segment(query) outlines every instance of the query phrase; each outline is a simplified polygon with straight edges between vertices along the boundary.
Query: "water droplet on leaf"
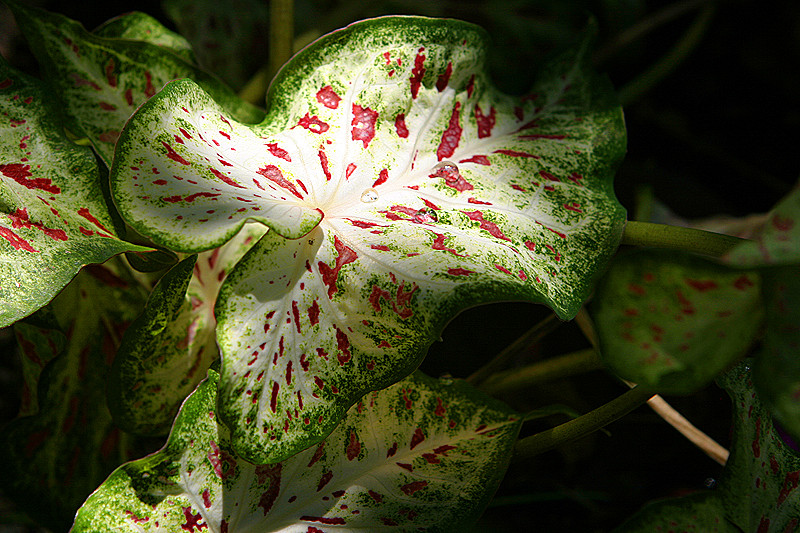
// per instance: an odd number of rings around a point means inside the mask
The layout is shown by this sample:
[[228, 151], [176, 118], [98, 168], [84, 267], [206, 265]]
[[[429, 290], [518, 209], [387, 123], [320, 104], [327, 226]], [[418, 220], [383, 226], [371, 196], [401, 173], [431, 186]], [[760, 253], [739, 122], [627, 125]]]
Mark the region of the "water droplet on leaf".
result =
[[459, 170], [455, 163], [448, 161], [442, 161], [433, 167], [431, 175], [433, 177], [440, 177], [444, 179], [446, 183], [451, 185], [457, 183], [460, 177]]
[[373, 188], [368, 188], [362, 193], [361, 197], [361, 201], [367, 203], [372, 203], [378, 200], [379, 194], [377, 190]]

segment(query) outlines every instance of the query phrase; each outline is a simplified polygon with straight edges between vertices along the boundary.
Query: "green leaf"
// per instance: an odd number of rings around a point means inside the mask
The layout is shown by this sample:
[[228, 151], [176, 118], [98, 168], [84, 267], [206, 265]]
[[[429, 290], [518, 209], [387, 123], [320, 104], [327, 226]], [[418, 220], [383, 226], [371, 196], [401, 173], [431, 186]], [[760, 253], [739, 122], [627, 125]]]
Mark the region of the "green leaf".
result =
[[648, 504], [622, 525], [615, 529], [613, 533], [634, 533], [675, 532], [722, 533], [740, 533], [741, 531], [724, 517], [724, 508], [718, 494], [710, 491], [701, 493], [695, 493], [684, 497], [674, 498], [653, 502]]
[[164, 47], [178, 55], [189, 63], [196, 64], [191, 44], [182, 36], [166, 28], [154, 18], [142, 12], [130, 12], [109, 20], [92, 32], [96, 36], [109, 39], [123, 39], [147, 42]]
[[51, 360], [64, 350], [66, 343], [66, 338], [63, 333], [55, 329], [47, 329], [18, 320], [13, 326], [20, 353], [23, 382], [20, 409], [18, 413], [19, 417], [29, 416], [37, 413], [39, 409], [38, 400], [38, 385], [41, 373], [47, 364]]
[[[239, 453], [257, 462], [281, 460], [325, 437], [352, 403], [366, 392], [393, 383], [413, 370], [447, 323], [458, 311], [476, 304], [509, 299], [547, 303], [564, 319], [575, 315], [619, 241], [624, 212], [612, 194], [612, 173], [624, 150], [624, 125], [607, 82], [588, 69], [588, 41], [546, 64], [532, 94], [516, 99], [495, 91], [484, 72], [485, 35], [477, 28], [462, 22], [391, 16], [359, 23], [325, 37], [296, 56], [278, 75], [268, 97], [269, 114], [262, 125], [246, 127], [230, 118], [192, 81], [175, 81], [136, 112], [122, 134], [111, 178], [116, 202], [130, 224], [159, 244], [188, 253], [220, 245], [247, 220], [259, 221], [272, 229], [247, 256], [224, 284], [217, 309], [220, 345], [223, 350], [221, 416], [235, 428], [234, 441]], [[312, 422], [308, 427], [293, 413], [301, 401]]]
[[750, 361], [745, 361], [719, 380], [720, 384], [731, 396], [734, 408], [734, 426], [731, 453], [718, 489], [728, 518], [743, 531], [796, 531], [800, 523], [800, 493], [797, 489], [800, 482], [800, 457], [782, 441], [775, 428], [771, 417], [754, 390], [750, 375]]
[[762, 324], [763, 306], [760, 295], [760, 279], [757, 273], [733, 270], [692, 256], [660, 251], [641, 250], [616, 257], [607, 275], [599, 284], [591, 307], [596, 323], [604, 362], [616, 373], [626, 379], [663, 393], [687, 394], [706, 386], [718, 374], [744, 355], [756, 337]]
[[144, 312], [125, 333], [111, 372], [109, 388], [109, 407], [117, 423], [124, 429], [136, 434], [154, 435], [167, 433], [182, 402], [205, 376], [209, 366], [219, 358], [215, 332], [216, 322], [213, 314], [217, 293], [227, 273], [266, 230], [261, 224], [249, 224], [233, 239], [221, 248], [186, 259], [166, 273], [153, 290]]
[[764, 295], [766, 302], [766, 329], [761, 348], [753, 364], [753, 380], [762, 400], [769, 408], [772, 414], [796, 439], [800, 439], [800, 358], [797, 353], [800, 346], [800, 267], [793, 266], [767, 270], [762, 275], [764, 279]]
[[460, 382], [433, 380], [418, 373], [385, 390], [371, 393], [350, 409], [345, 419], [325, 441], [280, 463], [256, 466], [243, 460], [234, 453], [226, 429], [215, 418], [217, 375], [212, 369], [208, 377], [184, 404], [165, 448], [152, 456], [121, 466], [86, 502], [77, 515], [72, 533], [103, 531], [154, 531], [172, 532], [207, 528], [211, 531], [381, 531], [392, 525], [400, 530], [451, 531], [474, 521], [485, 506], [503, 475], [521, 422], [506, 407]]
[[722, 258], [728, 264], [739, 267], [791, 265], [800, 263], [800, 183], [769, 212], [767, 220], [759, 234], [752, 240], [738, 245]]
[[115, 235], [109, 210], [103, 198], [97, 164], [90, 148], [78, 146], [67, 140], [57, 119], [58, 111], [53, 98], [37, 81], [12, 69], [0, 57], [0, 280], [0, 327], [6, 326], [32, 313], [50, 301], [77, 273], [86, 264], [103, 262], [113, 255], [126, 251], [148, 249], [122, 241]]
[[106, 163], [110, 165], [116, 141], [123, 126], [135, 109], [159, 90], [170, 80], [178, 78], [190, 78], [195, 80], [221, 103], [232, 115], [245, 122], [256, 122], [264, 116], [261, 111], [240, 99], [223, 83], [170, 50], [152, 42], [99, 37], [88, 32], [77, 22], [63, 16], [9, 1], [7, 2], [49, 81], [53, 84], [62, 100], [68, 120], [68, 127], [87, 136]]
[[[123, 271], [107, 264], [85, 267], [50, 305], [57, 324], [57, 331], [40, 330], [39, 336], [59, 336], [67, 341], [65, 347], [42, 371], [37, 389], [38, 412], [30, 410], [4, 427], [0, 437], [0, 449], [4, 462], [3, 482], [5, 495], [13, 499], [40, 522], [56, 531], [64, 531], [72, 520], [75, 510], [115, 467], [131, 458], [134, 442], [113, 424], [105, 402], [106, 377], [120, 335], [141, 309], [146, 296]], [[36, 345], [36, 354], [41, 360], [51, 356], [53, 348], [46, 345]]]

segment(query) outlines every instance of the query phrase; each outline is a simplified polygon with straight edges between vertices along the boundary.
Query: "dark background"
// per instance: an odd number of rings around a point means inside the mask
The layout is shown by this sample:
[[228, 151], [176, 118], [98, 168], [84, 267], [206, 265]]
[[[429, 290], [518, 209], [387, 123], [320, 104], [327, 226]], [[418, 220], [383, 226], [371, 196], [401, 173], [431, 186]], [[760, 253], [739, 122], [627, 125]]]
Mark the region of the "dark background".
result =
[[[653, 65], [672, 48], [706, 5], [717, 6], [697, 46], [670, 74], [639, 97], [624, 103], [628, 130], [628, 153], [615, 182], [618, 196], [633, 217], [638, 194], [649, 191], [681, 217], [695, 218], [724, 214], [739, 216], [766, 211], [796, 183], [798, 173], [797, 130], [800, 125], [800, 3], [790, 1], [766, 3], [752, 0], [671, 2], [636, 0], [398, 1], [308, 0], [297, 2], [297, 35], [316, 29], [323, 33], [354, 20], [389, 13], [409, 13], [460, 18], [480, 24], [491, 34], [494, 44], [490, 65], [497, 84], [506, 92], [521, 93], [531, 84], [535, 66], [547, 52], [574, 39], [592, 14], [599, 23], [598, 51], [613, 51], [597, 65], [621, 89]], [[722, 470], [645, 407], [609, 427], [611, 435], [598, 434], [535, 459], [513, 464], [492, 504], [474, 531], [609, 531], [648, 500], [706, 489]], [[511, 302], [472, 309], [454, 319], [421, 368], [432, 375], [451, 374], [463, 378], [549, 313], [543, 307]], [[594, 372], [508, 398], [520, 411], [562, 402], [584, 413], [621, 393], [624, 389], [608, 374]], [[247, 16], [246, 1], [215, 2], [223, 7], [204, 28], [230, 27], [232, 34], [250, 36], [240, 47], [248, 61], [226, 77], [239, 86], [267, 60], [267, 18]], [[92, 29], [115, 15], [134, 10], [147, 12], [172, 28], [176, 27], [158, 1], [111, 1], [99, 2], [43, 0], [35, 4], [72, 17]], [[728, 442], [730, 409], [726, 394], [713, 386], [688, 398], [668, 398], [685, 416], [726, 446]], [[0, 425], [16, 416], [20, 383], [12, 333], [0, 329]], [[0, 53], [16, 67], [35, 74], [37, 67], [7, 10], [0, 5]], [[576, 325], [564, 324], [525, 356], [525, 362], [589, 346]], [[685, 8], [683, 14], [649, 31], [627, 47], [614, 48], [614, 40], [627, 29], [639, 27], [664, 10]], [[196, 52], [208, 66], [238, 63], [203, 53], [215, 47], [200, 35]], [[13, 514], [13, 505], [0, 494], [0, 516]], [[4, 525], [0, 519], [0, 531], [35, 531], [24, 526]], [[526, 425], [525, 434], [549, 427], [544, 423]]]

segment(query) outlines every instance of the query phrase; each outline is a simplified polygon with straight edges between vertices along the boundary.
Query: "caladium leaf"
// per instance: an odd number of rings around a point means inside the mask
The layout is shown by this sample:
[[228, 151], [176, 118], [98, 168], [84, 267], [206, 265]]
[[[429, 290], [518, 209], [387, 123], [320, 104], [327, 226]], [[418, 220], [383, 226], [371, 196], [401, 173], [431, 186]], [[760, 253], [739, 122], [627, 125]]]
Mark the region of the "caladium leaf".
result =
[[711, 382], [714, 377], [744, 355], [758, 334], [763, 318], [763, 308], [760, 292], [760, 278], [757, 273], [733, 270], [693, 256], [644, 250], [619, 255], [614, 261], [606, 277], [599, 283], [591, 308], [597, 327], [603, 361], [621, 377], [664, 393], [691, 393]]
[[615, 529], [612, 533], [651, 533], [655, 532], [664, 533], [681, 531], [685, 532], [720, 533], [738, 533], [742, 531], [726, 519], [722, 502], [717, 493], [709, 491], [690, 495], [678, 498], [672, 498], [648, 504], [622, 525]]
[[800, 523], [800, 465], [800, 457], [782, 441], [767, 410], [754, 390], [750, 375], [750, 361], [747, 360], [719, 379], [719, 383], [732, 398], [734, 409], [734, 424], [731, 454], [720, 482], [718, 491], [723, 501], [727, 517], [743, 531], [796, 531]]
[[762, 400], [769, 408], [772, 414], [796, 439], [800, 437], [800, 359], [797, 352], [800, 347], [800, 267], [788, 266], [764, 271], [764, 295], [766, 303], [766, 329], [761, 348], [753, 364], [753, 380]]
[[103, 262], [113, 255], [130, 250], [148, 250], [117, 238], [107, 205], [102, 195], [97, 163], [90, 148], [74, 145], [65, 137], [62, 125], [57, 122], [58, 110], [53, 97], [35, 80], [12, 69], [0, 57], [0, 279], [0, 327], [6, 326], [32, 313], [50, 301], [77, 273], [86, 264]]
[[265, 232], [266, 228], [259, 224], [247, 224], [240, 234], [220, 248], [186, 259], [165, 274], [151, 294], [144, 312], [126, 331], [113, 365], [108, 389], [110, 409], [119, 427], [136, 434], [167, 434], [182, 402], [204, 377], [209, 366], [219, 358], [215, 332], [216, 322], [213, 312], [218, 291], [228, 271]]
[[790, 265], [800, 263], [800, 183], [769, 212], [767, 220], [759, 234], [752, 241], [741, 243], [735, 247], [722, 258], [726, 263], [740, 267]]
[[180, 56], [189, 63], [196, 63], [191, 44], [180, 34], [170, 31], [154, 18], [142, 12], [130, 12], [109, 20], [92, 32], [97, 36], [105, 38], [112, 38], [144, 41], [164, 47]]
[[[66, 340], [64, 350], [42, 370], [38, 387], [38, 411], [16, 419], [6, 426], [0, 436], [0, 452], [4, 460], [4, 494], [14, 499], [21, 508], [31, 511], [38, 521], [57, 531], [64, 531], [72, 520], [75, 510], [115, 467], [131, 458], [132, 441], [113, 424], [105, 402], [106, 377], [119, 337], [141, 308], [146, 296], [124, 272], [109, 265], [93, 265], [84, 268], [50, 305], [58, 326], [57, 332], [41, 331], [39, 335], [61, 335]], [[43, 359], [50, 356], [53, 348], [43, 344], [44, 351], [36, 354]]]
[[507, 298], [547, 303], [563, 318], [574, 316], [619, 240], [624, 213], [611, 191], [612, 173], [624, 150], [624, 125], [607, 82], [589, 71], [586, 42], [549, 63], [530, 96], [513, 99], [494, 90], [484, 72], [485, 35], [467, 23], [416, 18], [393, 17], [361, 22], [325, 37], [299, 54], [279, 73], [268, 97], [268, 116], [260, 126], [239, 125], [194, 83], [183, 80], [169, 85], [135, 114], [122, 134], [111, 176], [115, 200], [129, 223], [161, 245], [189, 253], [220, 245], [247, 220], [258, 220], [272, 229], [242, 262], [223, 287], [218, 307], [219, 341], [223, 351], [221, 415], [233, 427], [236, 449], [251, 461], [278, 461], [324, 438], [349, 406], [367, 391], [385, 386], [410, 373], [453, 314], [468, 306]]
[[215, 417], [217, 374], [211, 369], [209, 376], [185, 402], [165, 447], [154, 455], [119, 467], [78, 511], [72, 533], [109, 531], [166, 532], [202, 530], [217, 531], [381, 531], [394, 528], [400, 531], [452, 531], [473, 521], [487, 503], [503, 474], [521, 422], [508, 408], [459, 381], [434, 380], [418, 373], [384, 390], [370, 393], [348, 411], [346, 418], [324, 442], [277, 464], [256, 466], [244, 460], [233, 451], [226, 428]]
[[153, 95], [170, 80], [178, 78], [192, 78], [207, 90], [235, 117], [246, 122], [258, 122], [264, 114], [255, 107], [239, 98], [220, 81], [170, 50], [151, 42], [103, 38], [88, 32], [77, 22], [63, 16], [8, 1], [13, 13], [34, 54], [62, 100], [69, 128], [88, 137], [105, 162], [110, 165], [119, 132], [136, 107]]

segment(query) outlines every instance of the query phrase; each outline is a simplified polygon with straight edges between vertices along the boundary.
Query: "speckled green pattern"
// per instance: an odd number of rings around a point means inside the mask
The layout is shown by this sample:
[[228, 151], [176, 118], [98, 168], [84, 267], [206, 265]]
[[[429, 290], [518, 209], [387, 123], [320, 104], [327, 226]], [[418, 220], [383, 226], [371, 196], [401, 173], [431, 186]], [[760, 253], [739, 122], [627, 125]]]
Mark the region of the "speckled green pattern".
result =
[[[5, 426], [0, 434], [0, 449], [4, 462], [2, 480], [4, 494], [54, 531], [65, 531], [74, 516], [75, 510], [115, 467], [129, 459], [129, 437], [113, 424], [106, 405], [106, 375], [113, 359], [118, 336], [140, 311], [147, 295], [124, 272], [111, 265], [85, 267], [51, 304], [54, 331], [42, 330], [39, 335], [61, 336], [63, 349], [43, 370], [37, 385], [38, 411], [26, 413]], [[35, 353], [41, 360], [50, 356], [52, 348], [44, 345], [45, 351]]]
[[148, 250], [117, 239], [101, 189], [97, 166], [91, 149], [73, 144], [64, 136], [63, 127], [55, 118], [58, 114], [53, 95], [46, 91], [39, 82], [12, 69], [0, 57], [0, 184], [0, 279], [0, 327], [8, 325], [30, 314], [45, 305], [74, 277], [83, 265], [102, 262], [114, 255], [129, 250]]
[[612, 173], [624, 150], [622, 114], [606, 82], [587, 68], [587, 42], [551, 61], [529, 96], [513, 99], [494, 90], [484, 72], [484, 34], [467, 23], [419, 18], [391, 17], [358, 23], [323, 38], [293, 59], [279, 74], [268, 97], [268, 115], [260, 126], [238, 124], [195, 84], [187, 80], [172, 83], [139, 110], [123, 131], [111, 177], [116, 202], [130, 224], [162, 245], [189, 253], [220, 245], [247, 220], [262, 222], [272, 230], [235, 270], [223, 288], [218, 306], [219, 340], [223, 352], [221, 414], [233, 427], [237, 451], [255, 461], [277, 461], [324, 438], [352, 403], [368, 391], [388, 385], [411, 372], [449, 319], [466, 306], [506, 299], [547, 303], [564, 319], [575, 315], [619, 240], [624, 214], [612, 193]]
[[88, 32], [77, 22], [63, 16], [13, 2], [8, 2], [21, 29], [47, 76], [57, 90], [73, 133], [86, 135], [107, 164], [111, 163], [115, 145], [123, 126], [135, 109], [163, 87], [168, 81], [178, 78], [190, 78], [195, 80], [215, 97], [234, 116], [241, 120], [256, 122], [264, 116], [257, 108], [241, 100], [219, 80], [198, 68], [167, 48], [149, 42], [99, 37]]
[[168, 532], [202, 530], [226, 532], [301, 531], [452, 531], [473, 522], [495, 490], [505, 470], [520, 423], [508, 409], [461, 382], [439, 381], [417, 374], [383, 391], [370, 393], [349, 410], [341, 425], [323, 442], [280, 463], [256, 466], [243, 460], [232, 450], [226, 429], [217, 422], [214, 410], [218, 376], [211, 370], [209, 377], [184, 404], [165, 448], [150, 457], [121, 466], [86, 502], [76, 517], [73, 533], [105, 531]]
[[110, 375], [109, 392], [109, 406], [116, 422], [124, 429], [136, 434], [167, 434], [182, 402], [204, 377], [209, 366], [219, 358], [215, 332], [214, 305], [218, 291], [227, 273], [266, 230], [261, 224], [249, 224], [233, 239], [220, 248], [200, 254], [196, 261], [188, 259], [172, 269], [160, 280], [149, 299], [145, 313], [125, 332]]
[[760, 291], [760, 276], [756, 273], [729, 269], [687, 254], [640, 250], [617, 256], [605, 278], [599, 284], [591, 305], [600, 341], [602, 359], [621, 377], [663, 393], [691, 393], [707, 385], [720, 373], [745, 354], [758, 335], [763, 322], [763, 308]]

